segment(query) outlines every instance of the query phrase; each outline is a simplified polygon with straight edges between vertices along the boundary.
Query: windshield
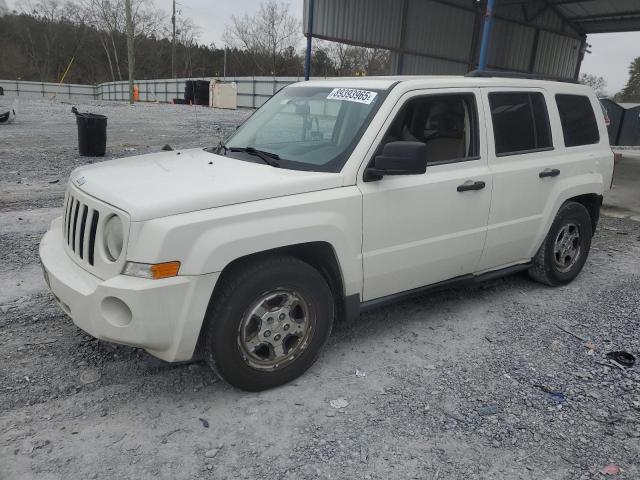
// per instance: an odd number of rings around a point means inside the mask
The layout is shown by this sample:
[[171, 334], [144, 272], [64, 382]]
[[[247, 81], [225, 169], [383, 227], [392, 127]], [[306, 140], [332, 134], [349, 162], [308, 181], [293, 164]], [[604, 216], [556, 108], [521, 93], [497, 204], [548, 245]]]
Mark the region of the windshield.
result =
[[[295, 86], [283, 89], [256, 111], [220, 148], [218, 153], [249, 161], [260, 161], [260, 153], [266, 162], [278, 167], [305, 170], [332, 172], [340, 171], [383, 99], [383, 91], [343, 88]], [[270, 158], [278, 161], [269, 162]], [[269, 156], [266, 160], [264, 154]]]

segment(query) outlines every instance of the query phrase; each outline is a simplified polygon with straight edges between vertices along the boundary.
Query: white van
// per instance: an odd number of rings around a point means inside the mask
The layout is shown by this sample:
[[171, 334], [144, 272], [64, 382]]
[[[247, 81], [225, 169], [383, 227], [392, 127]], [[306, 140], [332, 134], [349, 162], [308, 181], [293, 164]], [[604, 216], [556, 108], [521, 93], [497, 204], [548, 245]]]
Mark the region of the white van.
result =
[[53, 221], [39, 248], [46, 280], [57, 301], [79, 327], [99, 339], [140, 347], [166, 361], [190, 360], [198, 350], [227, 382], [245, 390], [263, 390], [297, 378], [314, 362], [328, 338], [334, 321], [356, 317], [362, 311], [445, 285], [478, 281], [522, 270], [548, 285], [563, 285], [576, 277], [585, 263], [599, 215], [603, 192], [611, 186], [614, 159], [598, 101], [592, 89], [577, 84], [519, 78], [426, 76], [420, 77], [342, 78], [292, 84], [275, 95], [224, 142], [212, 148], [156, 153], [80, 167], [71, 174], [62, 217]]

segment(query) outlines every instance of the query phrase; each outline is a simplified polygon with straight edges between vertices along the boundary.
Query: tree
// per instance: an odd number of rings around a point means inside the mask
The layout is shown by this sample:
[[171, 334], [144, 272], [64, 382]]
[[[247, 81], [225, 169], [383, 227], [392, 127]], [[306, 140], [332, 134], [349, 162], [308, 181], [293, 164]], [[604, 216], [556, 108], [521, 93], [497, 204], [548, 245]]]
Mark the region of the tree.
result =
[[607, 81], [602, 77], [587, 73], [582, 73], [579, 78], [579, 82], [592, 88], [596, 93], [599, 98], [607, 97], [606, 88]]
[[369, 76], [388, 72], [390, 58], [388, 50], [376, 48], [352, 47], [354, 50], [354, 55], [360, 74]]
[[39, 80], [44, 81], [44, 79], [54, 77], [58, 80], [61, 73], [53, 66], [61, 60], [61, 53], [59, 47], [60, 42], [65, 41], [61, 37], [65, 34], [60, 28], [60, 24], [69, 24], [72, 8], [69, 4], [64, 5], [58, 0], [41, 0], [36, 3], [26, 2], [23, 6], [27, 14], [38, 22], [36, 23], [25, 23], [24, 30], [26, 44], [24, 50], [30, 60], [32, 65], [39, 72]]
[[[126, 78], [128, 74], [126, 24], [124, 20], [124, 0], [25, 0], [20, 3], [20, 12], [11, 11], [0, 17], [0, 78], [35, 81], [56, 82], [94, 84]], [[225, 71], [225, 49], [198, 44], [199, 30], [189, 19], [177, 18], [176, 61], [177, 75], [202, 77], [221, 76], [226, 71], [228, 76], [244, 76], [258, 74], [257, 61], [265, 72], [272, 72], [273, 53], [265, 52], [257, 55], [243, 48], [227, 48]], [[152, 0], [131, 0], [134, 28], [135, 76], [137, 80], [164, 78], [171, 78], [171, 25], [164, 13], [155, 7]], [[302, 58], [297, 42], [279, 50], [275, 60], [277, 75], [302, 76]], [[334, 76], [336, 72], [333, 62], [327, 51], [318, 54], [319, 39], [314, 45], [314, 67], [317, 75]], [[367, 69], [354, 64], [345, 74], [350, 75]], [[96, 14], [105, 15], [104, 21], [96, 18]]]
[[636, 57], [631, 63], [629, 67], [629, 79], [626, 85], [620, 93], [616, 96], [618, 101], [627, 102], [640, 103], [640, 57]]
[[[82, 8], [86, 13], [87, 20], [100, 34], [101, 43], [106, 56], [113, 81], [123, 79], [120, 57], [123, 57], [122, 52], [126, 50], [127, 25], [125, 11], [125, 0], [82, 0]], [[163, 13], [154, 8], [152, 0], [131, 0], [132, 19], [134, 34], [134, 38], [140, 35], [152, 36], [157, 34], [163, 19]]]
[[[197, 41], [200, 34], [200, 30], [189, 18], [176, 18], [176, 31], [177, 41], [180, 46], [184, 48], [184, 65], [180, 76], [189, 77], [193, 76], [194, 66], [192, 62], [192, 52], [199, 46]], [[203, 77], [205, 72], [200, 72]]]
[[8, 8], [6, 0], [0, 0], [0, 16], [3, 16], [9, 12], [9, 8]]
[[247, 14], [241, 17], [232, 16], [230, 25], [226, 27], [223, 37], [225, 43], [234, 49], [247, 51], [252, 54], [256, 68], [263, 74], [267, 73], [275, 76], [281, 73], [281, 58], [289, 52], [295, 51], [302, 38], [302, 31], [300, 21], [289, 13], [289, 4], [281, 3], [271, 0], [261, 4], [258, 13], [252, 17]]
[[315, 40], [312, 61], [312, 75], [327, 76], [332, 75], [342, 76], [373, 75], [388, 74], [390, 59], [389, 51], [381, 49], [368, 48], [321, 40]]

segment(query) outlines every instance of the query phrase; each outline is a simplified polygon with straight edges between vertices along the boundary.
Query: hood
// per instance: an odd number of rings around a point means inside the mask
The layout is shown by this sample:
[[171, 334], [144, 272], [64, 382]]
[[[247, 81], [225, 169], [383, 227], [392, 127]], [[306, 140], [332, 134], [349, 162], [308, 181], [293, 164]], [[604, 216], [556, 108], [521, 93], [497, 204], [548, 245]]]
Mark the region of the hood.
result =
[[342, 174], [334, 173], [300, 171], [277, 168], [264, 164], [244, 161], [209, 153], [201, 149], [155, 153], [103, 162], [78, 168], [72, 173], [71, 180], [75, 186], [90, 195], [125, 211], [130, 215], [132, 221], [140, 221], [210, 208], [333, 188], [342, 186]]

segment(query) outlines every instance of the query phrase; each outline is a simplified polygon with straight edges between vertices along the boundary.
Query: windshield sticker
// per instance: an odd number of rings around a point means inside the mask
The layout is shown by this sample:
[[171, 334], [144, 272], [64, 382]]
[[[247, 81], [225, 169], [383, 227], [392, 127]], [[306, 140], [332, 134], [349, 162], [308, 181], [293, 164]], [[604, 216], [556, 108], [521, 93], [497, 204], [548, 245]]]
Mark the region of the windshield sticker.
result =
[[327, 99], [332, 100], [340, 100], [353, 102], [365, 104], [371, 104], [374, 99], [376, 98], [377, 94], [376, 92], [369, 91], [350, 88], [334, 88], [327, 97]]

